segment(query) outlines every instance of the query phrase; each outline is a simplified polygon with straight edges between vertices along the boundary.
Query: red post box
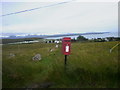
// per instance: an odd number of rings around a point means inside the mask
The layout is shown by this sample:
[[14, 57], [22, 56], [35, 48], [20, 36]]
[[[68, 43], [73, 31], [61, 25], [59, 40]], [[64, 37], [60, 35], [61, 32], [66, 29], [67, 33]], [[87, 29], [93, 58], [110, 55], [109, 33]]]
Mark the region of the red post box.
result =
[[62, 51], [64, 55], [70, 55], [71, 47], [71, 38], [70, 37], [66, 37], [62, 39]]

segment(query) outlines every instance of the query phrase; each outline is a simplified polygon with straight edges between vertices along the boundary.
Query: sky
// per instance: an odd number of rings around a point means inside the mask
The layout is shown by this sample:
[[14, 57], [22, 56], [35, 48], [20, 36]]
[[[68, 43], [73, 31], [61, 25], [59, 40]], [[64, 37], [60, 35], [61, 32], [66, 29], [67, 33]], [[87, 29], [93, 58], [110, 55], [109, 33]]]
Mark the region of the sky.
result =
[[[77, 2], [77, 0], [63, 0], [60, 2], [2, 2], [2, 14], [0, 14], [0, 19], [2, 19], [2, 32], [7, 33], [33, 33], [48, 34], [52, 34], [71, 33], [75, 33], [94, 32], [117, 32], [118, 30], [118, 3], [116, 2]], [[34, 8], [39, 8], [39, 9], [28, 11], [20, 13], [14, 13], [17, 12], [32, 9]], [[60, 3], [62, 2], [66, 1], [65, 2], [67, 3]]]

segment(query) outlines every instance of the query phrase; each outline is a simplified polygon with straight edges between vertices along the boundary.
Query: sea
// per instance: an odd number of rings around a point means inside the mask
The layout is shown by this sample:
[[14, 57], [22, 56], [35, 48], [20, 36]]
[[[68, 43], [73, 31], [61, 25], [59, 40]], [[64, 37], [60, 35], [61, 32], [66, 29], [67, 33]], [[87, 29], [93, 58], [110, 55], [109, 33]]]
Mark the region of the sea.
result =
[[[118, 35], [118, 32], [108, 32], [110, 33], [99, 34], [85, 35], [81, 35], [88, 39], [102, 38], [111, 37], [120, 37], [120, 32]], [[33, 33], [29, 34], [31, 33], [2, 33], [4, 34], [0, 34], [0, 38], [6, 38], [10, 36], [22, 36], [35, 35], [41, 35], [36, 33], [35, 34]], [[55, 37], [45, 38], [48, 39], [60, 39], [64, 37], [65, 37], [65, 36], [61, 37], [63, 36], [59, 37]], [[77, 36], [66, 36], [67, 37], [71, 37], [72, 39], [75, 38], [75, 39], [80, 35], [75, 35]]]
[[[88, 39], [94, 39], [101, 38], [114, 37], [120, 37], [120, 33], [116, 32], [108, 32], [110, 33], [98, 34], [86, 35], [81, 35]], [[60, 39], [64, 37], [55, 37], [53, 38], [46, 38], [49, 39]], [[75, 35], [77, 36], [67, 36], [73, 38], [71, 39], [75, 38], [75, 39], [80, 35]]]

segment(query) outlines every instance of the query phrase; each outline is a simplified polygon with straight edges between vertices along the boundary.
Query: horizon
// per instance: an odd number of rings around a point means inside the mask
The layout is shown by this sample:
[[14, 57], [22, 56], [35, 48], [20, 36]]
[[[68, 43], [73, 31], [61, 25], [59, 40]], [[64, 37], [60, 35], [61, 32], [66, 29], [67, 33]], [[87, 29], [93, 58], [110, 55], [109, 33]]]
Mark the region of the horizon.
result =
[[[4, 33], [4, 34], [0, 35], [0, 38], [5, 39], [5, 38], [10, 38], [11, 36], [19, 37], [19, 38], [29, 38], [27, 36], [31, 36], [31, 37], [35, 35], [37, 37], [39, 38], [39, 36], [42, 36], [42, 35], [44, 36], [45, 35], [47, 36], [48, 34], [33, 34], [33, 33], [30, 34], [30, 33]], [[80, 35], [85, 37], [89, 39], [92, 39], [93, 38], [119, 37], [118, 32], [107, 32], [102, 34], [91, 34], [90, 35], [88, 34], [88, 35]], [[45, 39], [60, 39], [60, 38], [63, 38], [64, 36], [56, 37], [56, 35], [64, 35], [64, 34], [50, 34], [50, 35], [55, 35], [55, 37], [54, 36], [53, 37], [49, 37]], [[74, 36], [71, 35], [71, 36], [68, 36], [72, 38], [77, 38], [79, 35], [74, 35]], [[77, 34], [77, 33], [66, 33], [66, 35], [69, 35], [69, 34]], [[95, 32], [91, 32], [91, 33], [95, 33]], [[99, 33], [102, 33], [102, 32], [99, 32]], [[90, 32], [89, 32], [90, 33]], [[82, 34], [82, 33], [81, 33]], [[14, 38], [15, 39], [15, 38]], [[16, 39], [17, 39], [17, 38]]]

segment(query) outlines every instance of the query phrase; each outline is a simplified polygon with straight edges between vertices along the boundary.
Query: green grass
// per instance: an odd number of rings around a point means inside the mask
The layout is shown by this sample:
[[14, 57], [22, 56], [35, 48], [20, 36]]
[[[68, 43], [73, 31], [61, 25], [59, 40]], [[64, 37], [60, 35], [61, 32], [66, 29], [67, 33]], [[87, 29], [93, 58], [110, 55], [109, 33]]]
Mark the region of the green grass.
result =
[[[64, 56], [61, 52], [61, 46], [53, 51], [54, 52], [49, 52], [50, 47], [51, 48], [55, 48], [55, 44], [50, 44], [38, 43], [30, 44], [10, 45], [3, 45], [3, 53], [2, 51], [3, 56], [3, 60], [2, 61], [3, 65], [2, 70], [3, 68], [2, 78], [3, 76], [3, 88], [21, 88], [29, 86], [34, 84], [51, 83], [55, 83], [50, 87], [53, 88], [117, 88], [119, 79], [118, 78], [118, 47], [116, 47], [110, 54], [109, 49], [111, 48], [116, 44], [119, 42], [96, 42], [90, 43], [86, 42], [88, 43], [72, 43], [71, 53], [68, 57], [67, 65], [65, 70], [64, 63]], [[42, 61], [32, 61], [32, 58], [36, 53], [40, 53], [42, 57]], [[15, 57], [10, 58], [9, 55], [10, 53], [14, 53]]]
[[20, 39], [2, 39], [2, 44], [14, 43], [18, 42], [29, 41], [39, 40], [42, 41], [42, 39], [40, 38], [24, 38]]

